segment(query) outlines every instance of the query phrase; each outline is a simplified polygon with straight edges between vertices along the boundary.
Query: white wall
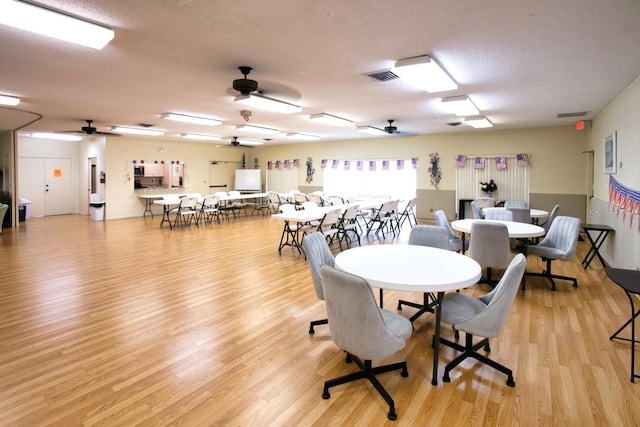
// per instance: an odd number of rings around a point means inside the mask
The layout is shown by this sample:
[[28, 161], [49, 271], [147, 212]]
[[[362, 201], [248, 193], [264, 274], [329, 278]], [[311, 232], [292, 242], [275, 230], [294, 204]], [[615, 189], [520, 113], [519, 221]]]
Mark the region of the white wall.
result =
[[631, 222], [628, 214], [624, 220], [622, 214], [617, 214], [609, 205], [608, 175], [603, 173], [603, 139], [614, 131], [617, 131], [617, 147], [618, 169], [614, 177], [626, 187], [640, 191], [640, 174], [637, 169], [640, 162], [640, 77], [637, 77], [628, 87], [597, 115], [593, 122], [588, 142], [589, 150], [594, 150], [594, 196], [588, 208], [587, 219], [590, 223], [606, 224], [616, 229], [615, 235], [610, 236], [601, 251], [609, 263], [618, 268], [636, 269], [640, 268], [640, 216], [636, 215]]

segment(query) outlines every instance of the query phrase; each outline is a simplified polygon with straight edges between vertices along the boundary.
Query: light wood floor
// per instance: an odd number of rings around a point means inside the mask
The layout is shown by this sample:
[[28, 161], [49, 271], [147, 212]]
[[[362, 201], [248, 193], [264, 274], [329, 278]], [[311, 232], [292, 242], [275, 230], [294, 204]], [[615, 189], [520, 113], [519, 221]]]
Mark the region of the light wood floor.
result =
[[[5, 228], [0, 237], [0, 426], [127, 426], [138, 425], [243, 426], [377, 425], [418, 426], [487, 425], [640, 426], [640, 383], [630, 383], [630, 343], [609, 341], [609, 336], [629, 318], [630, 304], [621, 289], [609, 282], [597, 260], [586, 272], [580, 265], [588, 244], [580, 241], [576, 261], [553, 264], [556, 271], [579, 277], [579, 289], [561, 281], [554, 293], [542, 279], [528, 278], [526, 292], [520, 290], [503, 335], [493, 340], [491, 356], [514, 369], [516, 388], [507, 387], [504, 375], [469, 359], [452, 372], [452, 382], [431, 386], [433, 317], [419, 319], [405, 349], [387, 361], [407, 359], [410, 377], [388, 372], [380, 380], [396, 400], [398, 421], [387, 421], [387, 406], [368, 383], [358, 382], [333, 388], [330, 400], [321, 399], [323, 380], [350, 372], [352, 367], [331, 340], [327, 326], [317, 327], [315, 335], [308, 335], [309, 321], [325, 317], [323, 304], [315, 298], [306, 261], [288, 248], [278, 255], [277, 246], [282, 224], [269, 218], [257, 217], [181, 230], [159, 229], [159, 217], [97, 222], [86, 216], [62, 216], [28, 220], [19, 230]], [[385, 292], [386, 308], [394, 309], [397, 298], [420, 300], [420, 295]], [[445, 347], [440, 358], [441, 369], [455, 354]], [[541, 270], [542, 262], [529, 256], [528, 271]], [[394, 239], [370, 239], [367, 244], [394, 243]], [[475, 285], [464, 292], [485, 292], [487, 288]], [[407, 226], [397, 242], [407, 242]], [[453, 336], [450, 327], [444, 326], [444, 336]], [[406, 307], [402, 315], [410, 316], [414, 310]]]

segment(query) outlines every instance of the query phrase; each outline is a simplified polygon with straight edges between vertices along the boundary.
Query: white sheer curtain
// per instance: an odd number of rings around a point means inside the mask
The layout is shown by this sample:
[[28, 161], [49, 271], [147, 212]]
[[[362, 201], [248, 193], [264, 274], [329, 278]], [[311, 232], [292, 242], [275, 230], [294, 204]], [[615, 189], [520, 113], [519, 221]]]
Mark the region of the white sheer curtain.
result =
[[[349, 198], [360, 197], [388, 197], [406, 200], [416, 197], [416, 171], [411, 159], [391, 159], [389, 160], [337, 160], [337, 166], [333, 167], [333, 161], [329, 160], [323, 170], [324, 194], [338, 195]], [[347, 162], [348, 168], [344, 167]]]
[[[506, 168], [502, 169], [496, 169], [496, 156], [480, 156], [468, 157], [463, 167], [456, 167], [456, 207], [459, 199], [473, 199], [483, 196], [481, 188], [480, 182], [487, 182], [493, 179], [497, 185], [498, 189], [492, 196], [499, 200], [522, 200], [529, 205], [529, 165], [522, 166], [518, 165], [518, 161], [515, 155], [506, 156]], [[475, 158], [485, 158], [485, 165], [483, 169], [475, 169]]]
[[294, 161], [288, 161], [288, 167], [285, 167], [285, 161], [273, 161], [267, 163], [266, 180], [266, 191], [275, 191], [279, 193], [287, 193], [293, 190], [297, 190], [298, 188], [299, 166], [295, 165]]

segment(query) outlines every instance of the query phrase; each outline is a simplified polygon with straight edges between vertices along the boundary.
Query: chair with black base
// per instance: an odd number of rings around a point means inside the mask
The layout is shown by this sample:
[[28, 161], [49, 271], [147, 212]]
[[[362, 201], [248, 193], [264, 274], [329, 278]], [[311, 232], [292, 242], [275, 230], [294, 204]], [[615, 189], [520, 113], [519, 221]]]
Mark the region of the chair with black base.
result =
[[365, 279], [336, 269], [324, 264], [321, 268], [321, 273], [331, 337], [335, 344], [346, 353], [346, 363], [355, 362], [359, 370], [353, 373], [325, 381], [322, 395], [323, 399], [330, 399], [329, 388], [361, 379], [367, 379], [373, 385], [389, 406], [388, 419], [393, 420], [397, 419], [394, 400], [377, 379], [376, 375], [400, 369], [403, 377], [408, 376], [407, 363], [403, 362], [374, 367], [371, 361], [386, 359], [404, 348], [407, 340], [412, 333], [412, 325], [407, 319], [399, 315], [377, 307], [370, 285]]
[[472, 214], [474, 219], [484, 219], [481, 209], [476, 200], [475, 200], [471, 202]]
[[[448, 230], [443, 227], [431, 225], [415, 225], [411, 230], [408, 243], [410, 245], [415, 245], [432, 247], [446, 250], [450, 250], [450, 238]], [[425, 292], [423, 295], [423, 302], [419, 303], [403, 300], [398, 300], [397, 310], [402, 310], [402, 305], [406, 305], [412, 307], [417, 308], [418, 312], [411, 317], [409, 321], [413, 322], [423, 314], [427, 312], [433, 313], [436, 302], [436, 298], [432, 293]]]
[[435, 217], [436, 225], [447, 229], [449, 236], [449, 249], [453, 251], [460, 252], [464, 252], [468, 247], [469, 240], [465, 240], [464, 245], [465, 247], [463, 248], [463, 241], [453, 230], [444, 211], [442, 210], [437, 210], [435, 213]]
[[[526, 267], [526, 257], [522, 254], [517, 254], [508, 266], [498, 285], [490, 292], [478, 298], [462, 293], [453, 292], [445, 294], [440, 309], [441, 321], [452, 325], [456, 331], [465, 331], [465, 346], [440, 337], [440, 343], [461, 352], [457, 357], [446, 365], [443, 377], [443, 382], [450, 382], [449, 372], [467, 358], [471, 357], [500, 371], [507, 375], [507, 386], [515, 387], [512, 370], [479, 353], [478, 350], [483, 347], [485, 351], [490, 352], [489, 338], [499, 337], [503, 330], [509, 313], [516, 295]], [[473, 343], [473, 336], [484, 337], [480, 342]]]
[[[332, 267], [335, 265], [334, 257], [322, 233], [318, 232], [314, 232], [307, 235], [303, 238], [302, 243], [308, 262], [314, 287], [315, 292], [319, 300], [324, 301], [323, 287], [320, 269], [322, 265], [328, 265]], [[315, 334], [314, 326], [328, 324], [328, 319], [315, 320], [310, 322], [309, 334]]]
[[555, 205], [550, 212], [548, 217], [546, 221], [542, 224], [541, 225], [545, 230], [545, 234], [548, 233], [551, 226], [556, 217], [559, 215], [559, 211], [560, 207], [559, 205]]
[[[554, 220], [548, 232], [540, 243], [533, 245], [527, 247], [527, 254], [540, 256], [543, 261], [546, 262], [546, 268], [541, 272], [527, 272], [525, 276], [535, 276], [547, 278], [552, 284], [551, 290], [556, 291], [556, 286], [554, 279], [566, 280], [573, 282], [574, 287], [578, 287], [577, 278], [559, 275], [552, 273], [552, 261], [557, 260], [569, 261], [573, 259], [575, 255], [580, 229], [581, 222], [579, 218], [564, 216], [557, 216]], [[526, 283], [523, 281], [522, 289], [524, 290]]]
[[480, 281], [493, 285], [497, 282], [492, 280], [492, 268], [498, 268], [503, 269], [507, 267], [512, 259], [509, 234], [506, 225], [500, 223], [488, 221], [475, 221], [471, 227], [471, 235], [467, 255], [477, 261], [481, 266], [486, 268], [486, 277]]

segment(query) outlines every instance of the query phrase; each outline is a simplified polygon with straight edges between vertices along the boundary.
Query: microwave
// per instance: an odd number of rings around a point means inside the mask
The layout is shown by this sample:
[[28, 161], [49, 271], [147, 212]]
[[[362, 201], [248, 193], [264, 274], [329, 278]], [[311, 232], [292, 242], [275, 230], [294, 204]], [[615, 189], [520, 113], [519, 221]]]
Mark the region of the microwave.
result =
[[144, 167], [142, 166], [135, 166], [134, 169], [134, 175], [144, 175]]

